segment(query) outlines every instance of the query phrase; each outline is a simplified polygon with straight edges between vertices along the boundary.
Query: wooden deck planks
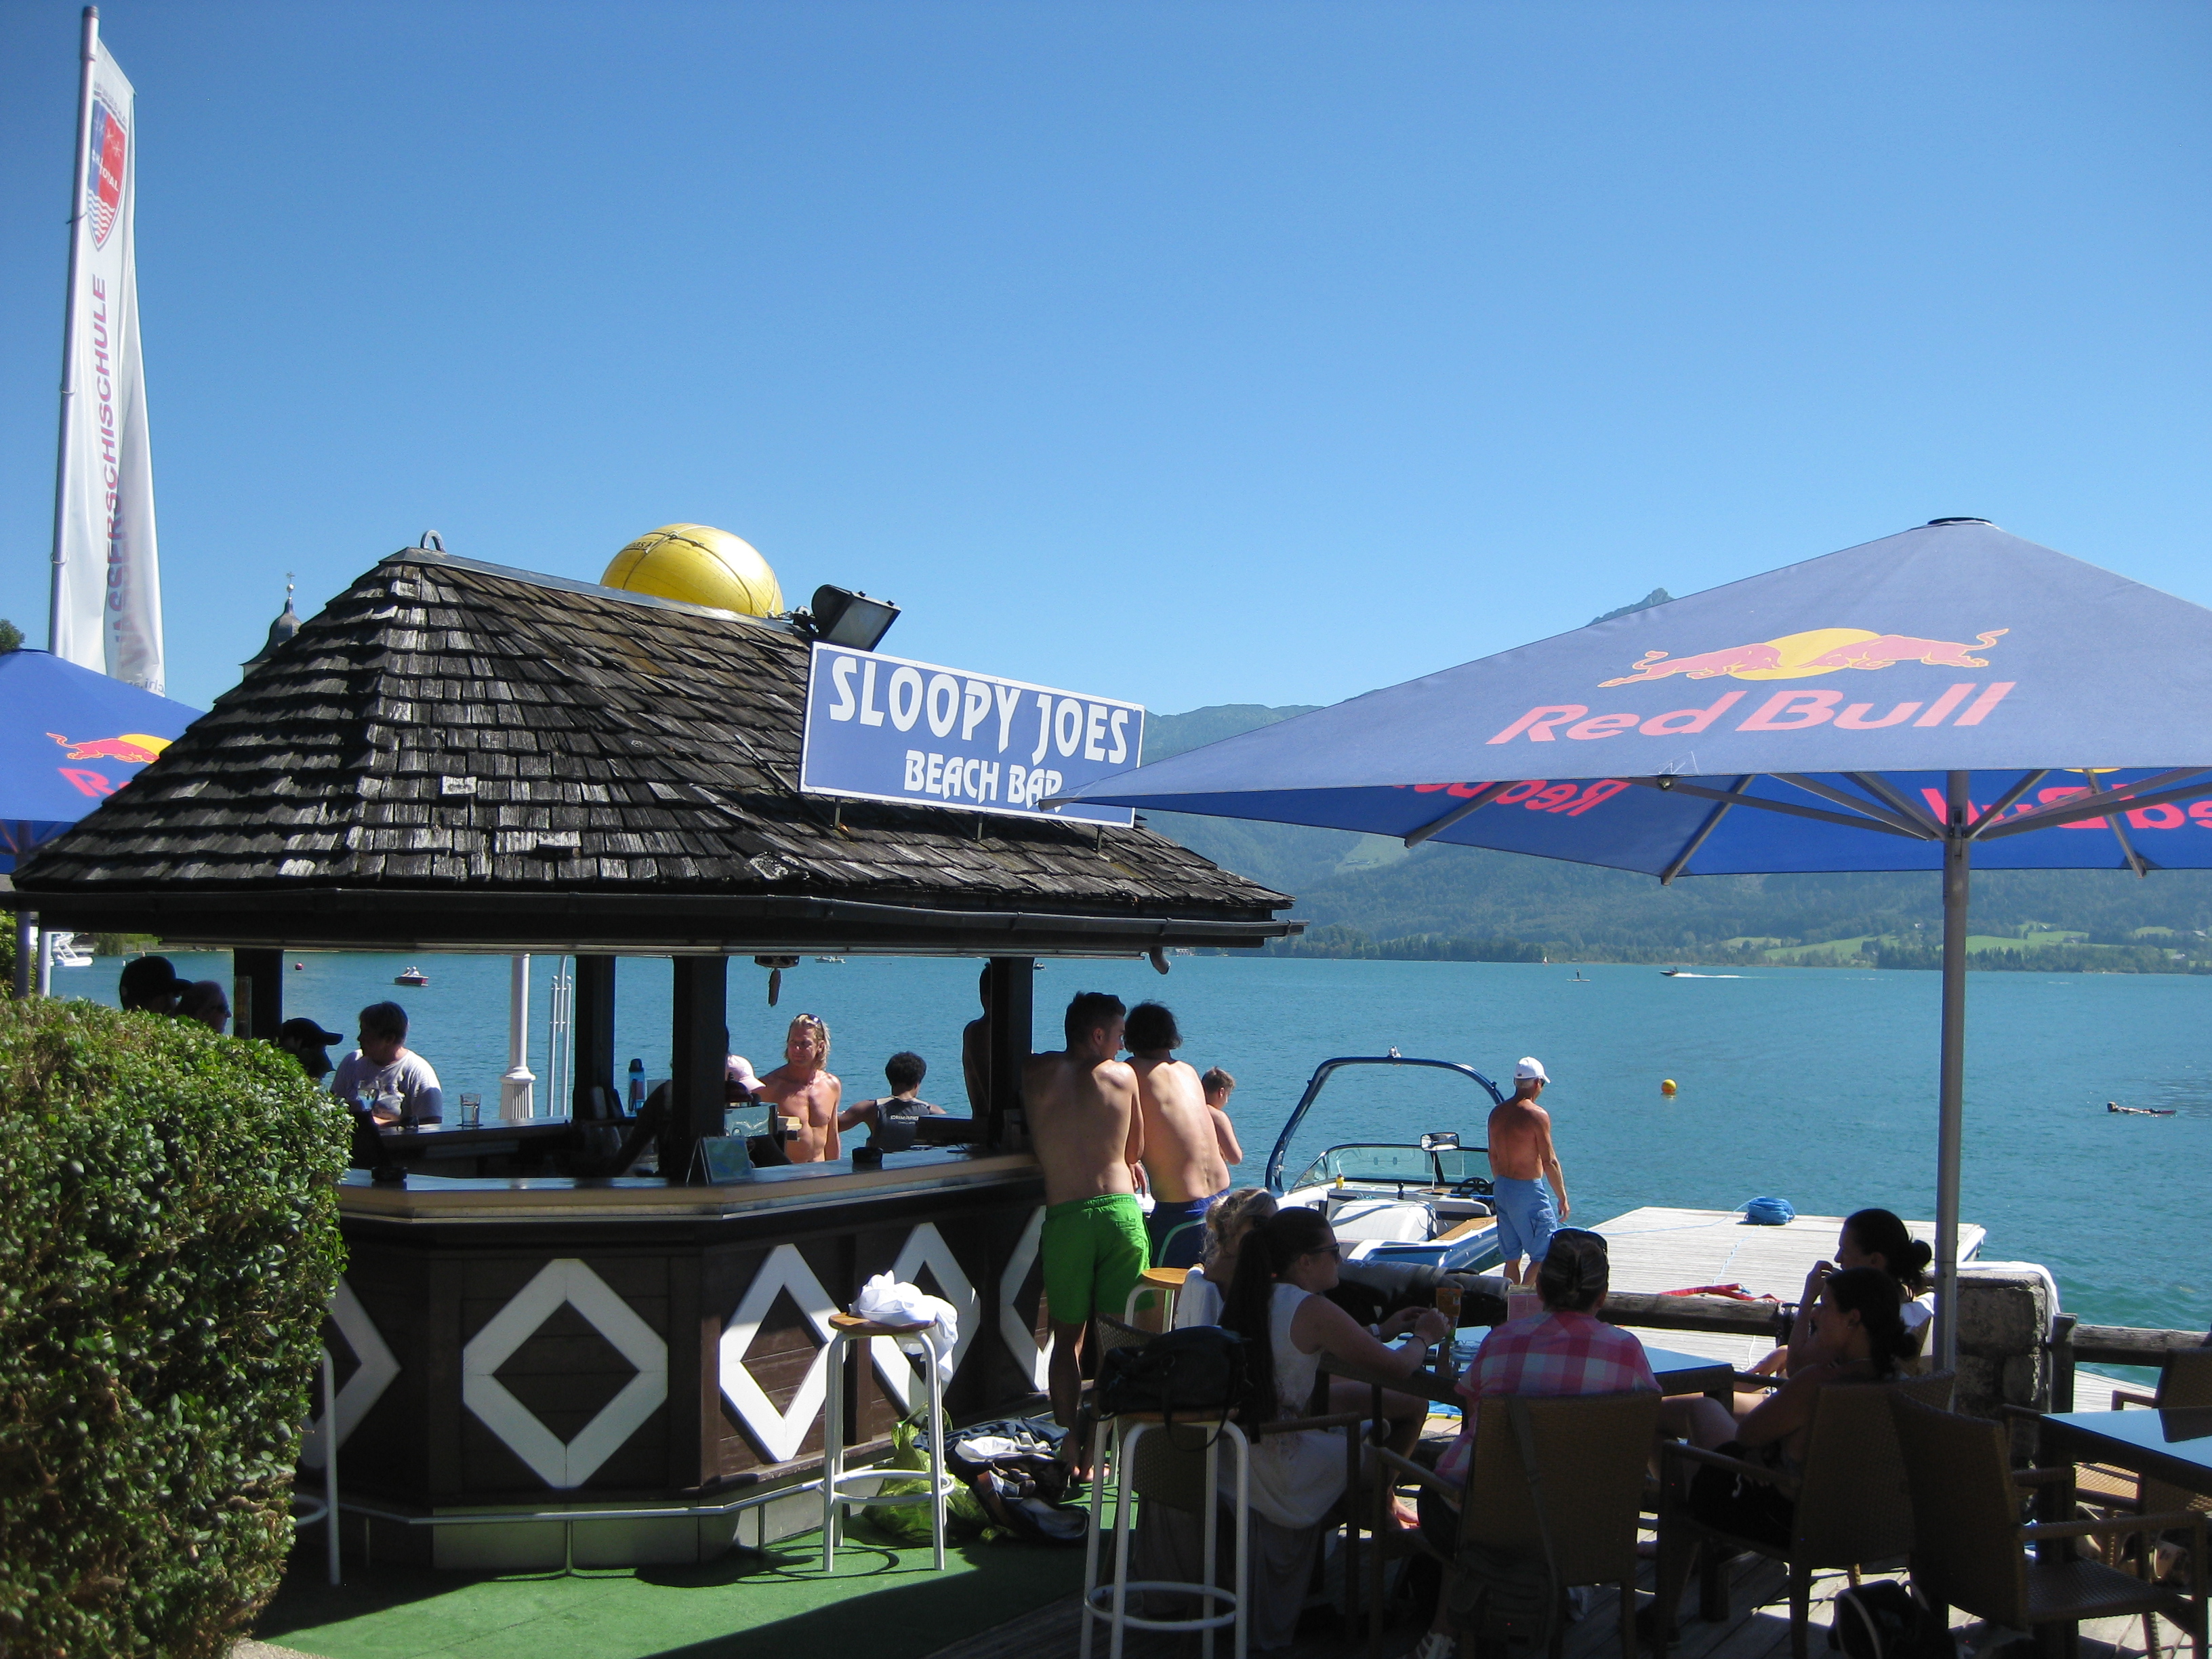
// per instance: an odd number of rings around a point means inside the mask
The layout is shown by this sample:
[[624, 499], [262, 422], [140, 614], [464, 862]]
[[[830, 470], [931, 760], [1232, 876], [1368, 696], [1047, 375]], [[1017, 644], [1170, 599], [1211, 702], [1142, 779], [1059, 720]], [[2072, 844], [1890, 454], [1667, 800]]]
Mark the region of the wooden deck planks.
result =
[[[1738, 1283], [1752, 1294], [1793, 1303], [1801, 1296], [1806, 1274], [1815, 1261], [1832, 1257], [1843, 1218], [1801, 1215], [1782, 1226], [1749, 1226], [1735, 1212], [1646, 1206], [1597, 1224], [1593, 1228], [1607, 1238], [1613, 1290], [1656, 1294], [1709, 1284]], [[1771, 1350], [1772, 1343], [1765, 1338], [1700, 1332], [1669, 1332], [1653, 1335], [1662, 1346], [1729, 1361], [1742, 1370]], [[1984, 1229], [1966, 1224], [1961, 1229], [1962, 1259], [1971, 1259], [1984, 1240]], [[1933, 1242], [1934, 1223], [1908, 1220], [1905, 1226], [1916, 1239]]]
[[[1786, 1577], [1779, 1566], [1761, 1558], [1744, 1555], [1729, 1566], [1731, 1619], [1711, 1625], [1686, 1614], [1668, 1659], [1786, 1659], [1790, 1650]], [[936, 1652], [930, 1659], [1078, 1659], [1080, 1633], [1078, 1598], [1071, 1596]], [[1620, 1659], [1614, 1595], [1608, 1591], [1596, 1595], [1586, 1617], [1570, 1626], [1561, 1659]], [[2081, 1659], [2144, 1659], [2140, 1619], [2094, 1620], [2081, 1626]], [[1808, 1650], [1816, 1659], [1829, 1653], [1827, 1636], [1832, 1598], [1849, 1581], [1840, 1571], [1817, 1574], [1813, 1589]], [[1289, 1652], [1289, 1659], [1363, 1659], [1365, 1644], [1332, 1633], [1302, 1639]], [[1124, 1650], [1133, 1659], [1188, 1659], [1197, 1651], [1194, 1640], [1186, 1649], [1169, 1637], [1131, 1631]], [[1385, 1634], [1382, 1650], [1388, 1659], [1403, 1659], [1422, 1634], [1413, 1620], [1402, 1620]], [[1951, 1622], [1961, 1633], [1961, 1655], [1972, 1652], [1982, 1632], [1975, 1621], [1954, 1612]], [[2174, 1626], [2164, 1626], [2160, 1649], [2172, 1655], [2185, 1644]], [[1639, 1591], [1651, 1593], [1653, 1565], [1647, 1560], [1639, 1577]], [[1094, 1654], [1103, 1659], [1109, 1643], [1103, 1625], [1094, 1636]], [[1234, 1651], [1225, 1632], [1216, 1650], [1222, 1659]], [[1695, 1609], [1694, 1584], [1685, 1596], [1685, 1608]]]

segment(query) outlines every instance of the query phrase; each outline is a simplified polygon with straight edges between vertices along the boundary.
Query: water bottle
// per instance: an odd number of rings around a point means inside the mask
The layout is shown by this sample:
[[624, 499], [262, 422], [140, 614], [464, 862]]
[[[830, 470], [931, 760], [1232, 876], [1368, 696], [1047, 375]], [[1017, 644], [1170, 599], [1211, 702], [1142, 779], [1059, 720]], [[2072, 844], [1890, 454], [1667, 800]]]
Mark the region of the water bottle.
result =
[[629, 1115], [635, 1115], [641, 1107], [645, 1099], [645, 1073], [641, 1059], [634, 1057], [629, 1065], [628, 1103]]

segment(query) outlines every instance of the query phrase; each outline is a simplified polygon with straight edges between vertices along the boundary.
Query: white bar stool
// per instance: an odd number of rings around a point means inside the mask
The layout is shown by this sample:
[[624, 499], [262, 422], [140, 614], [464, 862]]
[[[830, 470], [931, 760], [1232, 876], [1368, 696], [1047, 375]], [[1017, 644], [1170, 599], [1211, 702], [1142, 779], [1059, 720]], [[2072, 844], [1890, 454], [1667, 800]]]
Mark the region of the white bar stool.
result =
[[[1205, 1429], [1209, 1437], [1204, 1454], [1203, 1583], [1127, 1580], [1131, 1499], [1137, 1484], [1135, 1451], [1145, 1433], [1168, 1426], [1164, 1416], [1154, 1413], [1126, 1413], [1098, 1423], [1095, 1431], [1079, 1659], [1091, 1659], [1094, 1621], [1106, 1622], [1110, 1628], [1109, 1659], [1121, 1659], [1126, 1628], [1172, 1632], [1200, 1631], [1203, 1659], [1213, 1659], [1215, 1631], [1226, 1624], [1234, 1626], [1234, 1659], [1247, 1659], [1246, 1597], [1249, 1570], [1249, 1443], [1237, 1423], [1185, 1421], [1182, 1426]], [[1232, 1590], [1212, 1583], [1218, 1551], [1218, 1456], [1224, 1440], [1235, 1451], [1236, 1489]], [[1130, 1589], [1191, 1595], [1210, 1607], [1225, 1602], [1229, 1610], [1176, 1620], [1145, 1618], [1127, 1612], [1127, 1597]], [[1115, 1443], [1112, 1466], [1116, 1472], [1114, 1579], [1110, 1586], [1099, 1583], [1098, 1559], [1103, 1528], [1103, 1483], [1096, 1474], [1105, 1468], [1109, 1421]]]
[[1173, 1328], [1176, 1303], [1190, 1269], [1154, 1266], [1145, 1268], [1127, 1297], [1122, 1317], [1125, 1323], [1136, 1326], [1139, 1298], [1149, 1296], [1161, 1310], [1160, 1332]]
[[[945, 1500], [956, 1484], [943, 1465], [947, 1425], [943, 1406], [938, 1330], [933, 1323], [907, 1326], [884, 1325], [844, 1312], [830, 1315], [831, 1334], [824, 1410], [823, 1571], [831, 1571], [847, 1510], [852, 1505], [927, 1503], [931, 1505], [934, 1569], [945, 1567]], [[847, 1344], [858, 1342], [865, 1357], [867, 1343], [878, 1337], [920, 1340], [927, 1352], [927, 1407], [924, 1423], [931, 1443], [927, 1491], [879, 1497], [845, 1492], [843, 1483], [906, 1477], [914, 1472], [872, 1468], [848, 1474], [843, 1465], [843, 1382]]]

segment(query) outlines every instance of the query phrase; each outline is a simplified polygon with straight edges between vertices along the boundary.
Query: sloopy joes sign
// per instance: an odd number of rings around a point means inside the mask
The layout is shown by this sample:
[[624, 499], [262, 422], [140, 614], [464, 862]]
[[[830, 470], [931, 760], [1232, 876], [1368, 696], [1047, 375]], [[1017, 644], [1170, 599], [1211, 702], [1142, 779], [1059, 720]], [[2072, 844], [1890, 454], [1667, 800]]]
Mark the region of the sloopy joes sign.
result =
[[1138, 705], [818, 642], [812, 645], [800, 785], [805, 793], [1030, 817], [1051, 817], [1127, 826], [1134, 817], [1131, 808], [1080, 805], [1047, 808], [1041, 803], [1065, 792], [1135, 766], [1141, 750], [1144, 710]]

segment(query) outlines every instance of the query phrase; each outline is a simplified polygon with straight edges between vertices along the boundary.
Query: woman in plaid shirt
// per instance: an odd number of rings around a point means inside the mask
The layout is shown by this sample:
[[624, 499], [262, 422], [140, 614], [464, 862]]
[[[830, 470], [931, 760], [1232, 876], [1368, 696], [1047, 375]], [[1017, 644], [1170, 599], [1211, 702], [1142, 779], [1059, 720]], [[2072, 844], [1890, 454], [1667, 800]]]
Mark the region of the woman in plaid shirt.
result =
[[[1545, 1313], [1537, 1318], [1513, 1322], [1492, 1329], [1457, 1387], [1465, 1404], [1462, 1432], [1436, 1465], [1438, 1475], [1463, 1486], [1480, 1399], [1491, 1395], [1552, 1396], [1660, 1389], [1641, 1344], [1632, 1334], [1599, 1321], [1595, 1316], [1609, 1287], [1609, 1261], [1603, 1237], [1583, 1229], [1555, 1230], [1535, 1278]], [[1424, 1485], [1419, 1499], [1421, 1529], [1449, 1561], [1457, 1551], [1458, 1505]], [[1416, 1651], [1415, 1659], [1446, 1659], [1454, 1644], [1449, 1628], [1449, 1569], [1431, 1626]]]
[[1438, 1462], [1437, 1474], [1457, 1482], [1464, 1477], [1480, 1401], [1486, 1395], [1552, 1396], [1659, 1389], [1641, 1342], [1628, 1331], [1603, 1323], [1594, 1316], [1609, 1288], [1609, 1261], [1603, 1237], [1580, 1228], [1557, 1230], [1537, 1274], [1537, 1287], [1546, 1312], [1540, 1318], [1514, 1322], [1494, 1328], [1484, 1342], [1478, 1360], [1461, 1378], [1457, 1390], [1466, 1402], [1462, 1434]]

